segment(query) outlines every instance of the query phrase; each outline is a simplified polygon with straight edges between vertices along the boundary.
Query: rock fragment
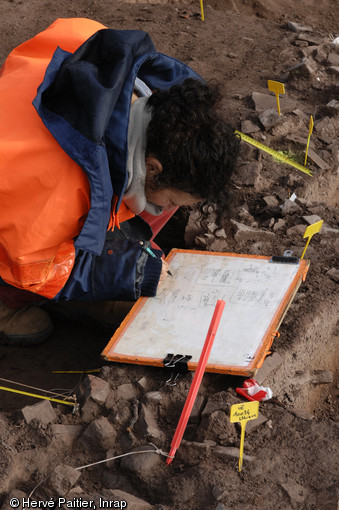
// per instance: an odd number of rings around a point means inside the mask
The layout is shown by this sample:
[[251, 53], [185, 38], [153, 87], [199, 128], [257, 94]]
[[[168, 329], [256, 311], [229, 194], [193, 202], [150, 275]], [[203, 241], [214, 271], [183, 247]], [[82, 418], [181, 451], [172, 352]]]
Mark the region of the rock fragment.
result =
[[60, 442], [66, 446], [71, 447], [79, 436], [80, 436], [83, 430], [83, 426], [77, 425], [51, 424], [51, 430], [52, 436], [55, 441]]
[[260, 126], [259, 126], [250, 120], [246, 120], [241, 123], [241, 131], [245, 134], [249, 134], [257, 132], [261, 130]]
[[302, 209], [296, 202], [289, 199], [288, 199], [284, 201], [281, 211], [282, 215], [285, 216], [293, 214], [299, 213], [303, 210]]
[[335, 268], [331, 268], [330, 270], [326, 272], [327, 277], [328, 276], [334, 281], [338, 283], [339, 283], [339, 269]]
[[262, 240], [263, 241], [270, 239], [272, 239], [275, 235], [273, 232], [261, 230], [245, 225], [234, 220], [231, 221], [237, 230], [234, 237], [237, 242], [258, 241]]
[[71, 488], [75, 485], [81, 475], [81, 472], [68, 465], [63, 465], [59, 464], [54, 470], [51, 474], [48, 479], [48, 487], [49, 491], [52, 491], [54, 497], [56, 495], [61, 497], [68, 493]]
[[329, 370], [324, 370], [313, 370], [311, 374], [311, 382], [313, 385], [330, 384], [333, 382], [333, 373]]
[[47, 399], [30, 406], [27, 406], [22, 409], [22, 413], [26, 422], [28, 424], [34, 421], [36, 423], [43, 426], [47, 425], [52, 422], [56, 418], [56, 414], [51, 404]]
[[245, 162], [237, 167], [232, 177], [233, 182], [238, 185], [243, 186], [253, 186], [256, 190], [260, 181], [260, 172], [262, 168], [262, 163], [255, 161], [251, 161], [249, 162]]
[[259, 369], [255, 376], [255, 380], [261, 385], [281, 366], [283, 362], [283, 358], [275, 351], [273, 354], [265, 358], [263, 365]]
[[92, 447], [96, 447], [100, 449], [107, 450], [114, 446], [117, 434], [114, 428], [111, 424], [106, 417], [102, 416], [97, 419], [91, 422], [87, 427], [85, 431], [81, 437], [81, 442], [84, 444], [89, 443]]
[[145, 436], [149, 437], [153, 439], [158, 439], [162, 438], [162, 431], [158, 427], [155, 417], [153, 413], [149, 408], [142, 404], [139, 414], [139, 418], [137, 424], [141, 434]]
[[292, 481], [288, 481], [287, 483], [282, 483], [281, 486], [288, 495], [292, 503], [300, 505], [302, 504], [307, 496], [308, 491], [305, 488], [298, 484]]
[[125, 470], [130, 471], [134, 473], [138, 476], [143, 479], [151, 474], [159, 465], [161, 461], [160, 455], [156, 453], [154, 448], [150, 445], [144, 445], [133, 449], [132, 452], [139, 452], [144, 451], [147, 453], [138, 453], [134, 455], [130, 455], [122, 458], [121, 463], [121, 468]]
[[260, 116], [259, 114], [259, 119], [261, 123], [266, 130], [268, 130], [274, 126], [282, 122], [282, 119], [278, 112], [276, 108], [272, 108], [272, 109], [265, 110]]
[[303, 25], [297, 22], [288, 21], [286, 26], [287, 26], [288, 29], [294, 32], [311, 32], [313, 31], [312, 27]]
[[[239, 449], [235, 447], [231, 447], [217, 446], [214, 450], [214, 454], [219, 457], [233, 460], [234, 459], [238, 459], [239, 457]], [[247, 454], [243, 454], [243, 460], [247, 462], [253, 462], [255, 461], [255, 457]]]

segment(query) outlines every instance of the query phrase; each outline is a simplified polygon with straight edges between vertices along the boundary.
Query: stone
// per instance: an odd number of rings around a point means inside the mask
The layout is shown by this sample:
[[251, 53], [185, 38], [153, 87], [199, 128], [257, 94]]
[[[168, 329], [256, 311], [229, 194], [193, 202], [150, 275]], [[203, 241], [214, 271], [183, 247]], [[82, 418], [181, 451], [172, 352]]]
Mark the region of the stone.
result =
[[93, 447], [98, 447], [104, 450], [108, 450], [110, 448], [114, 446], [116, 439], [117, 434], [114, 428], [111, 424], [106, 417], [102, 416], [97, 419], [93, 421], [89, 424], [81, 437], [81, 441], [83, 444], [88, 443]]
[[329, 101], [326, 106], [332, 108], [337, 109], [335, 110], [339, 110], [339, 101], [334, 99], [333, 99]]
[[[264, 112], [265, 110], [274, 109], [277, 111], [277, 103], [276, 98], [274, 94], [268, 94], [253, 92], [252, 95], [252, 99], [254, 103], [255, 109], [258, 112]], [[289, 99], [285, 96], [280, 96], [279, 102], [280, 104], [281, 112], [286, 113], [294, 110], [297, 106], [295, 102]]]
[[190, 213], [188, 221], [185, 230], [185, 237], [184, 235], [185, 244], [189, 247], [194, 245], [195, 239], [197, 235], [201, 234], [202, 230], [203, 230], [200, 223], [201, 219], [201, 214], [198, 210], [194, 209], [190, 212]]
[[249, 134], [257, 132], [261, 130], [260, 126], [259, 126], [250, 120], [246, 120], [241, 123], [241, 129], [242, 133], [247, 134]]
[[311, 373], [311, 382], [313, 385], [330, 384], [333, 382], [333, 373], [329, 370], [313, 370]]
[[334, 66], [339, 66], [339, 54], [335, 53], [330, 53], [327, 58], [329, 63]]
[[122, 458], [120, 465], [122, 469], [133, 472], [138, 476], [143, 479], [153, 473], [156, 468], [158, 467], [162, 460], [159, 454], [155, 453], [154, 447], [150, 445], [144, 445], [133, 449], [132, 452], [139, 452], [144, 451], [147, 453], [139, 453], [135, 455], [130, 455]]
[[326, 272], [327, 277], [328, 276], [334, 281], [338, 283], [339, 283], [339, 269], [335, 268], [331, 268], [330, 270]]
[[141, 408], [139, 414], [139, 418], [137, 424], [141, 434], [146, 436], [152, 439], [161, 439], [163, 435], [162, 431], [158, 428], [155, 417], [150, 409], [143, 404], [141, 404]]
[[315, 130], [320, 138], [327, 143], [331, 143], [332, 141], [336, 139], [338, 130], [339, 128], [339, 124], [337, 120], [329, 117], [325, 117], [318, 121], [314, 123]]
[[246, 434], [248, 435], [250, 434], [255, 430], [268, 421], [268, 418], [265, 416], [259, 411], [258, 416], [258, 418], [253, 420], [249, 420], [246, 425]]
[[227, 239], [227, 235], [224, 228], [222, 228], [217, 230], [216, 230], [214, 234], [215, 236], [216, 237], [222, 239]]
[[24, 407], [22, 410], [22, 413], [27, 424], [33, 421], [40, 425], [47, 425], [52, 422], [56, 418], [56, 414], [49, 400], [43, 400], [33, 405]]
[[145, 394], [146, 400], [149, 402], [158, 402], [162, 400], [163, 396], [161, 392], [159, 391], [150, 391]]
[[251, 227], [238, 222], [234, 220], [231, 220], [232, 224], [236, 227], [236, 232], [234, 237], [237, 242], [258, 241], [262, 240], [263, 241], [271, 239], [276, 235], [270, 231], [266, 231]]
[[189, 441], [183, 439], [180, 444], [180, 448], [177, 453], [177, 455], [179, 460], [187, 461], [189, 458], [189, 462], [192, 464], [198, 463], [206, 459], [209, 454], [211, 450], [211, 446], [207, 442]]
[[308, 225], [311, 225], [317, 222], [321, 221], [321, 220], [320, 216], [316, 215], [306, 215], [302, 217]]
[[277, 198], [271, 195], [269, 196], [262, 197], [268, 207], [276, 207], [280, 204], [279, 203], [277, 199]]
[[306, 229], [304, 224], [299, 224], [292, 227], [288, 228], [286, 232], [287, 236], [303, 236]]
[[279, 218], [273, 226], [273, 231], [275, 232], [281, 229], [286, 225], [286, 221], [281, 218]]
[[333, 238], [339, 236], [339, 229], [332, 228], [325, 224], [323, 224], [321, 231], [320, 230], [322, 236]]
[[218, 238], [220, 239], [215, 238], [212, 242], [212, 243], [208, 245], [208, 249], [211, 251], [218, 252], [225, 252], [229, 250], [229, 247], [226, 240]]
[[138, 384], [141, 389], [143, 390], [147, 390], [148, 386], [148, 381], [146, 377], [142, 377], [142, 378], [138, 380]]
[[339, 73], [339, 66], [330, 66], [329, 69], [332, 73], [338, 75]]
[[225, 412], [220, 410], [221, 411], [215, 411], [208, 415], [203, 416], [195, 437], [196, 437], [197, 441], [202, 442], [206, 440], [206, 439], [211, 440], [228, 445], [231, 444], [235, 444], [237, 437], [236, 429], [234, 424], [229, 422], [229, 416]]
[[81, 400], [84, 401], [88, 398], [90, 398], [95, 402], [100, 405], [105, 404], [107, 398], [110, 392], [110, 387], [108, 383], [104, 380], [98, 377], [92, 375], [88, 375], [82, 382], [80, 386], [80, 390]]
[[288, 199], [284, 201], [281, 211], [282, 215], [284, 216], [292, 214], [300, 213], [302, 210], [302, 209], [296, 202], [289, 199]]
[[315, 76], [317, 69], [316, 64], [313, 59], [310, 58], [312, 57], [304, 57], [301, 62], [290, 68], [287, 73], [289, 79], [292, 78], [298, 78], [302, 77], [303, 78], [310, 79]]
[[286, 26], [287, 26], [288, 29], [294, 32], [311, 32], [313, 31], [312, 27], [303, 25], [297, 22], [294, 22], [288, 21]]
[[267, 130], [278, 124], [282, 121], [282, 117], [279, 114], [276, 108], [272, 108], [272, 109], [265, 110], [260, 116], [259, 114], [259, 119], [264, 128]]
[[287, 483], [282, 483], [281, 486], [288, 495], [290, 498], [291, 502], [300, 505], [302, 504], [307, 496], [307, 489], [296, 483], [292, 481], [288, 481]]
[[207, 402], [202, 412], [202, 416], [208, 415], [215, 411], [221, 410], [225, 411], [227, 407], [228, 396], [228, 392], [224, 391], [222, 391], [212, 395], [208, 398]]
[[[239, 449], [235, 447], [231, 447], [217, 446], [214, 450], [214, 454], [219, 457], [233, 460], [235, 459], [239, 459]], [[243, 454], [243, 461], [248, 462], [253, 462], [255, 461], [255, 457], [247, 454]], [[246, 428], [247, 430], [247, 425]]]
[[196, 423], [199, 421], [200, 417], [205, 401], [204, 397], [201, 395], [197, 395], [190, 415], [189, 420], [192, 423]]
[[235, 184], [242, 186], [254, 186], [255, 190], [259, 182], [260, 176], [260, 172], [262, 168], [262, 163], [255, 161], [246, 162], [236, 167], [235, 173], [233, 174], [232, 179]]
[[27, 494], [20, 490], [14, 489], [13, 488], [6, 496], [2, 503], [1, 510], [13, 510], [14, 507], [9, 503], [11, 502], [13, 498], [18, 500], [20, 503], [19, 505], [15, 507], [16, 509], [21, 510], [23, 509], [22, 500], [27, 498]]
[[50, 475], [48, 479], [48, 488], [53, 491], [53, 496], [56, 495], [61, 497], [68, 493], [71, 488], [76, 484], [81, 474], [80, 470], [76, 470], [72, 467], [67, 465], [63, 465], [59, 464], [53, 471]]
[[51, 433], [54, 441], [60, 442], [64, 444], [65, 446], [70, 447], [73, 445], [76, 440], [81, 434], [83, 430], [82, 426], [75, 425], [53, 424], [51, 426]]
[[117, 388], [114, 392], [115, 398], [118, 400], [131, 400], [137, 396], [137, 392], [135, 386], [131, 383], [127, 383], [119, 386]]
[[273, 354], [265, 358], [263, 365], [260, 367], [255, 375], [255, 380], [261, 385], [273, 374], [274, 374], [283, 363], [283, 358], [275, 351]]

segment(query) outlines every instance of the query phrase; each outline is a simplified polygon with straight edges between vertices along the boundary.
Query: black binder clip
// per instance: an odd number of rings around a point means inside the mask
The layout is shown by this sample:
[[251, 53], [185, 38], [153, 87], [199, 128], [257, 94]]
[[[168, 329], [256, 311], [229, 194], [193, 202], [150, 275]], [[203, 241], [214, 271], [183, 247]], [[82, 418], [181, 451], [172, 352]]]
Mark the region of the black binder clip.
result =
[[284, 256], [272, 256], [270, 260], [268, 261], [271, 263], [281, 263], [294, 264], [298, 264], [300, 260], [297, 256], [293, 256], [293, 251], [289, 250], [286, 250], [283, 255]]
[[188, 373], [188, 364], [187, 366], [188, 361], [193, 357], [189, 355], [175, 354], [169, 353], [163, 361], [164, 365], [164, 368], [175, 372], [185, 374], [183, 373]]

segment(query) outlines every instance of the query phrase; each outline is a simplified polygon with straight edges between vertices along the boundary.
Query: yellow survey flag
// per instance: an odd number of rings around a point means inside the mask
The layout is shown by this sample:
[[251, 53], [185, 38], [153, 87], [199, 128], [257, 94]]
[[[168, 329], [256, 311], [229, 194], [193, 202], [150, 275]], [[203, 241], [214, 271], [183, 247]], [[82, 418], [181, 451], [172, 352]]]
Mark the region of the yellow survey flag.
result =
[[239, 471], [241, 471], [243, 460], [244, 439], [245, 435], [245, 430], [247, 421], [252, 420], [258, 418], [259, 406], [259, 401], [252, 401], [245, 403], [235, 404], [231, 406], [230, 421], [232, 423], [236, 422], [240, 422], [241, 428], [241, 434], [239, 456]]
[[301, 257], [302, 260], [304, 256], [307, 248], [311, 239], [314, 234], [319, 232], [321, 229], [323, 224], [323, 220], [321, 220], [307, 227], [303, 236], [303, 238], [309, 237], [308, 238], [308, 239], [302, 254]]
[[276, 96], [278, 113], [280, 116], [281, 112], [280, 109], [279, 94], [283, 95], [285, 92], [284, 84], [276, 81], [270, 80], [268, 80], [268, 87], [270, 91], [274, 92]]

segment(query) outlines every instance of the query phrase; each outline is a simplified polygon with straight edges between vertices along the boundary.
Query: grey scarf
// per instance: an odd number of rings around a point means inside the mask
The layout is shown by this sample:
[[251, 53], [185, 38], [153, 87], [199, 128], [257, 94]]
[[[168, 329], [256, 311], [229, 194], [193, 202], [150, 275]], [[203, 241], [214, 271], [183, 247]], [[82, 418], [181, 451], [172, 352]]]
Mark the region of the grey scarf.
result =
[[131, 104], [130, 112], [128, 134], [128, 154], [127, 165], [128, 181], [125, 193], [123, 199], [125, 203], [132, 212], [137, 215], [145, 211], [155, 216], [159, 215], [163, 212], [163, 208], [154, 204], [147, 202], [145, 194], [146, 166], [145, 160], [146, 142], [147, 127], [151, 119], [151, 110], [147, 106], [148, 97], [141, 97]]

